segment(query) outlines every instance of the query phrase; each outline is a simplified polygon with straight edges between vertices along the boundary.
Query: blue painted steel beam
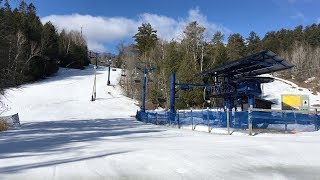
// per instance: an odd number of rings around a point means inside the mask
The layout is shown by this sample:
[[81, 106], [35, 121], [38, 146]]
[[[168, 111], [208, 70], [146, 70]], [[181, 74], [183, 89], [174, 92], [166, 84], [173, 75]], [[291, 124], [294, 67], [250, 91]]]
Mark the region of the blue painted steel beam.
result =
[[145, 112], [145, 106], [146, 92], [147, 75], [147, 71], [145, 67], [144, 70], [144, 76], [143, 80], [142, 95], [142, 102], [141, 111], [144, 112]]
[[254, 108], [255, 102], [254, 95], [248, 95], [248, 108], [252, 107], [253, 108]]
[[175, 88], [176, 84], [175, 79], [176, 81], [175, 74], [176, 73], [171, 73], [170, 78], [170, 109], [169, 118], [172, 123], [175, 119], [175, 113], [176, 115], [175, 108], [175, 91], [176, 93]]
[[176, 79], [175, 77], [175, 73], [171, 73], [170, 78], [170, 113], [175, 113], [175, 90], [176, 82], [175, 84]]
[[183, 86], [196, 87], [202, 87], [211, 86], [208, 84], [192, 84], [180, 83], [176, 83], [177, 86]]

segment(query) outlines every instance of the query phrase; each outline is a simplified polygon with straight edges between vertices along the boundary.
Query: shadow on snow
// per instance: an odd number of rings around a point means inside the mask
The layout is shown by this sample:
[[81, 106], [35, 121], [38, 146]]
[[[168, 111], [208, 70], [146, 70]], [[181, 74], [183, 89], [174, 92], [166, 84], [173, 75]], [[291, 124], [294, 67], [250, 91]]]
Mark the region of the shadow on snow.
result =
[[[36, 156], [58, 155], [58, 154], [71, 152], [93, 145], [91, 144], [77, 144], [78, 142], [85, 143], [87, 142], [112, 141], [112, 137], [121, 138], [132, 140], [133, 138], [150, 137], [147, 133], [155, 133], [165, 131], [166, 129], [160, 127], [145, 125], [140, 122], [128, 119], [98, 119], [94, 120], [66, 120], [41, 122], [25, 123], [19, 128], [0, 133], [0, 160], [3, 160], [13, 158], [20, 158]], [[0, 173], [11, 173], [28, 169], [48, 166], [96, 158], [122, 153], [127, 153], [130, 151], [123, 150], [125, 151], [103, 153], [99, 155], [62, 159], [56, 159], [46, 162], [0, 167]]]

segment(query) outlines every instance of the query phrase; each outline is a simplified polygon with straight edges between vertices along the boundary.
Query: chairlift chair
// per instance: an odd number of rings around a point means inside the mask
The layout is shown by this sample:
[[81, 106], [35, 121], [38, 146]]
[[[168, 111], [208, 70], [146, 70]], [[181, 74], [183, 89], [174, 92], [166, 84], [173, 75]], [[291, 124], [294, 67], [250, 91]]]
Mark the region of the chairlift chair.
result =
[[138, 77], [139, 73], [137, 71], [136, 73], [136, 68], [134, 73], [133, 71], [133, 75], [132, 73], [135, 84], [136, 83], [141, 83], [141, 79]]
[[135, 83], [141, 83], [141, 80], [136, 78], [134, 80]]
[[211, 88], [213, 87], [205, 87], [204, 90], [203, 94], [204, 92], [204, 101], [210, 101], [211, 99], [210, 100], [212, 93], [212, 89]]
[[181, 84], [180, 87], [181, 90], [186, 91], [192, 91], [193, 89], [193, 87], [188, 85], [189, 84]]
[[158, 97], [158, 101], [161, 105], [161, 103], [165, 103], [166, 101], [166, 99], [162, 97], [160, 97], [159, 99]]

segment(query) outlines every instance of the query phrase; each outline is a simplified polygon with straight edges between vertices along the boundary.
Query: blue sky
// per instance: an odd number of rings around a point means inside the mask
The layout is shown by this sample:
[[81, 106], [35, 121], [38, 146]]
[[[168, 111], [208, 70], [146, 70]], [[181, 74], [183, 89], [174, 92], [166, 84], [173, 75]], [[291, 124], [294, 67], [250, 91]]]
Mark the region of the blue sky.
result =
[[320, 22], [320, 0], [224, 0], [222, 1], [204, 0], [116, 0], [101, 1], [95, 0], [36, 0], [30, 1], [25, 1], [34, 3], [43, 22], [51, 21], [60, 29], [65, 28], [69, 30], [78, 30], [83, 26], [83, 32], [88, 41], [90, 49], [115, 52], [115, 46], [120, 42], [132, 42], [131, 38], [135, 33], [139, 25], [144, 22], [149, 22], [157, 30], [159, 37], [168, 40], [173, 39], [178, 39], [181, 34], [182, 30], [189, 21], [197, 20], [199, 23], [207, 28], [207, 40], [217, 30], [224, 32], [227, 36], [231, 33], [239, 33], [245, 37], [252, 31], [257, 32], [261, 37], [267, 32], [273, 30], [278, 30], [281, 28], [293, 28], [298, 25], [307, 25]]

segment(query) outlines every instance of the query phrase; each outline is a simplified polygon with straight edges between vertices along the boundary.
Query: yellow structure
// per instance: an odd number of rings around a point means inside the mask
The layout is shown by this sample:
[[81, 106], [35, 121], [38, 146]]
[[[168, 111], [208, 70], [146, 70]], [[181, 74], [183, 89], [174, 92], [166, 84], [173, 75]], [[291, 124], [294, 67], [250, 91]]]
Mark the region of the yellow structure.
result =
[[309, 97], [306, 95], [295, 95], [289, 94], [287, 95], [282, 95], [281, 99], [282, 109], [283, 110], [309, 110]]

